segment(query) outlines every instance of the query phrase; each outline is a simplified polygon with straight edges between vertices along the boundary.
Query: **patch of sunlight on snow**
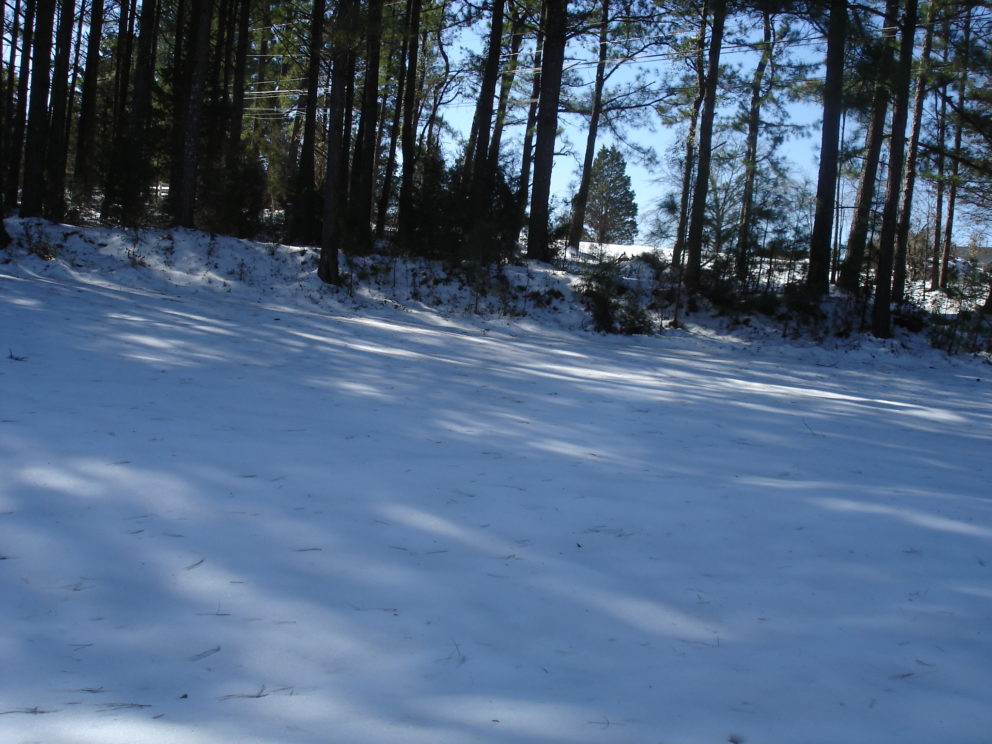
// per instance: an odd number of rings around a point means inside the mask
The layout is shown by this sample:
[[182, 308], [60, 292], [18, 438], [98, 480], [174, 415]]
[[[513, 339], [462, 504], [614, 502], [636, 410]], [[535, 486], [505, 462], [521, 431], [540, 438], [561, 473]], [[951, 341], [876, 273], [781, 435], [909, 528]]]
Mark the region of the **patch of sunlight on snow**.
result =
[[[436, 359], [433, 356], [419, 352], [393, 346], [380, 345], [354, 340], [337, 339], [306, 332], [292, 331], [291, 335], [326, 346], [341, 347], [354, 351], [402, 359], [430, 361]], [[469, 362], [451, 359], [446, 359], [450, 362], [465, 365]], [[404, 328], [404, 334], [408, 333]]]
[[69, 465], [90, 481], [103, 483], [104, 490], [110, 496], [121, 496], [134, 503], [143, 505], [156, 511], [180, 511], [202, 513], [202, 504], [200, 500], [191, 498], [189, 488], [184, 480], [159, 471], [145, 470], [123, 463], [110, 463], [92, 459], [78, 459], [69, 461]]
[[812, 502], [832, 511], [858, 513], [893, 517], [913, 525], [940, 531], [988, 539], [992, 539], [992, 529], [962, 522], [952, 519], [928, 514], [911, 509], [892, 507], [837, 498], [813, 498]]
[[20, 470], [16, 475], [23, 482], [33, 486], [61, 492], [76, 496], [89, 497], [98, 497], [106, 495], [106, 488], [92, 479], [84, 478], [66, 471], [55, 469], [50, 466], [28, 466]]
[[806, 388], [768, 383], [757, 383], [728, 377], [723, 383], [716, 384], [715, 387], [733, 388], [780, 397], [799, 399], [818, 399], [869, 406], [875, 408], [887, 407], [895, 409], [897, 413], [939, 423], [958, 424], [967, 422], [962, 416], [943, 409], [921, 406], [916, 404], [879, 398], [869, 398], [861, 396], [843, 394], [815, 388]]
[[966, 585], [952, 585], [946, 588], [966, 595], [988, 599], [992, 599], [992, 588], [988, 587], [982, 587]]
[[786, 489], [793, 491], [816, 489], [832, 489], [837, 487], [836, 482], [828, 481], [797, 480], [788, 475], [784, 477], [743, 476], [737, 479], [738, 484], [768, 488]]
[[[484, 724], [493, 726], [494, 730], [551, 740], [575, 742], [577, 723], [583, 723], [590, 717], [580, 709], [559, 703], [544, 703], [521, 699], [466, 695], [454, 695], [423, 698], [422, 709], [431, 711], [440, 719], [466, 726], [477, 727]], [[600, 737], [594, 731], [587, 738]]]
[[[189, 564], [197, 570], [186, 569], [188, 573], [181, 576], [181, 592], [189, 598], [206, 602], [208, 605], [226, 598], [230, 595], [237, 593], [243, 594], [249, 592], [244, 588], [246, 575], [232, 572], [218, 566], [213, 561]], [[150, 558], [145, 559], [156, 562], [165, 577], [176, 576], [176, 564], [186, 557], [186, 554], [176, 555], [164, 552], [157, 555], [157, 560]]]
[[386, 504], [379, 507], [380, 513], [386, 518], [415, 529], [453, 539], [470, 546], [497, 554], [505, 554], [512, 551], [508, 545], [498, 540], [461, 527], [447, 520], [417, 509], [397, 504]]
[[108, 499], [117, 498], [127, 502], [157, 510], [194, 510], [197, 502], [189, 498], [188, 488], [182, 480], [154, 471], [143, 471], [120, 464], [109, 463], [90, 459], [68, 460], [61, 469], [51, 465], [39, 466], [27, 466], [15, 473], [15, 477], [25, 484], [68, 494], [74, 496], [95, 499]]
[[[117, 336], [122, 341], [142, 348], [125, 354], [128, 358], [138, 361], [159, 364], [170, 364], [176, 366], [192, 366], [197, 361], [222, 361], [227, 358], [221, 351], [208, 351], [206, 347], [193, 345], [188, 342], [176, 340], [164, 339], [142, 334], [123, 333]], [[156, 355], [155, 350], [162, 352]]]
[[181, 347], [182, 345], [176, 342], [146, 335], [136, 334], [119, 334], [121, 340], [158, 349], [171, 351]]
[[29, 308], [40, 308], [44, 307], [43, 303], [37, 300], [26, 298], [4, 298], [7, 302], [11, 304]]
[[408, 324], [401, 324], [391, 320], [384, 320], [373, 318], [345, 318], [340, 321], [363, 326], [384, 332], [389, 335], [400, 333], [405, 337], [418, 336], [424, 336], [436, 339], [447, 337], [448, 331], [421, 327]]
[[[199, 733], [194, 726], [177, 724], [161, 719], [144, 720], [116, 717], [112, 720], [101, 720], [92, 715], [62, 714], [57, 718], [51, 718], [34, 730], [40, 741], [50, 741], [62, 744], [133, 744], [171, 741], [186, 744], [220, 744], [231, 739], [208, 732]], [[261, 744], [265, 741], [255, 738], [245, 739], [238, 736], [238, 744]], [[108, 716], [112, 714], [105, 713], [99, 715]]]
[[160, 308], [159, 311], [164, 314], [170, 315], [203, 323], [214, 324], [222, 324], [229, 325], [229, 324], [216, 318], [212, 318], [198, 314], [166, 308]]
[[587, 444], [575, 444], [567, 441], [544, 438], [533, 442], [533, 447], [555, 455], [582, 460], [587, 460], [604, 461], [602, 460], [633, 462], [628, 458], [618, 458], [614, 455], [606, 454], [602, 450], [593, 452]]
[[959, 415], [943, 409], [932, 408], [920, 406], [913, 406], [901, 412], [907, 415], [938, 423], [955, 424], [961, 424], [966, 423], [966, 419]]
[[720, 642], [730, 639], [731, 635], [725, 630], [706, 623], [698, 619], [664, 606], [659, 602], [622, 595], [618, 593], [584, 587], [581, 593], [583, 601], [590, 601], [606, 614], [611, 615], [643, 631], [674, 638], [678, 640], [717, 646]]
[[112, 320], [121, 320], [136, 323], [145, 323], [150, 322], [148, 318], [143, 316], [135, 315], [124, 313], [110, 312], [112, 313], [107, 313], [105, 317]]
[[[346, 393], [361, 397], [374, 398], [382, 400], [386, 400], [392, 397], [390, 394], [383, 390], [368, 384], [345, 380], [336, 380], [332, 381], [326, 381], [326, 386], [338, 388]], [[314, 384], [324, 384], [325, 381], [315, 379], [311, 381]]]
[[593, 606], [606, 615], [612, 616], [640, 630], [685, 642], [717, 646], [723, 641], [733, 639], [733, 635], [726, 630], [711, 623], [665, 606], [659, 602], [584, 585], [580, 587], [548, 578], [535, 580], [537, 584], [572, 601]]

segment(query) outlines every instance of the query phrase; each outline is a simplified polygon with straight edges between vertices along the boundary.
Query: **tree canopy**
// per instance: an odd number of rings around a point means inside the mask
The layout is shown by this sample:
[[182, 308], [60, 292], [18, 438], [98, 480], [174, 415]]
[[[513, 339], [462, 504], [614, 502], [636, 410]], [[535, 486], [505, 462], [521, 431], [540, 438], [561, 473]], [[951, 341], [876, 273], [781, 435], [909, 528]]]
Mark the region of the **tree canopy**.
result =
[[[338, 282], [338, 255], [388, 249], [492, 266], [521, 255], [548, 262], [563, 239], [632, 240], [639, 228], [624, 157], [649, 166], [671, 188], [665, 230], [688, 292], [707, 293], [729, 280], [742, 301], [771, 276], [762, 258], [787, 244], [791, 258], [805, 252], [794, 280], [813, 303], [835, 286], [874, 305], [872, 331], [887, 336], [907, 285], [926, 271], [936, 288], [945, 287], [956, 233], [965, 218], [988, 212], [992, 155], [989, 112], [992, 11], [983, 3], [900, 0], [733, 3], [716, 0], [403, 0], [296, 0], [284, 4], [259, 0], [15, 0], [5, 4], [0, 63], [0, 207], [55, 220], [95, 220], [127, 226], [179, 225], [244, 236], [263, 234], [322, 247], [321, 278]], [[796, 131], [789, 121], [789, 103], [800, 100], [819, 107], [817, 177], [809, 190], [775, 188], [803, 178], [781, 158], [781, 143]], [[564, 194], [554, 192], [552, 174], [574, 150], [562, 122], [585, 133], [570, 228], [556, 230]], [[657, 160], [651, 132], [661, 127], [679, 133], [668, 171]], [[927, 266], [907, 255], [908, 235], [929, 225]], [[470, 129], [458, 128], [459, 112], [472, 111]], [[720, 159], [736, 148], [739, 169]]]

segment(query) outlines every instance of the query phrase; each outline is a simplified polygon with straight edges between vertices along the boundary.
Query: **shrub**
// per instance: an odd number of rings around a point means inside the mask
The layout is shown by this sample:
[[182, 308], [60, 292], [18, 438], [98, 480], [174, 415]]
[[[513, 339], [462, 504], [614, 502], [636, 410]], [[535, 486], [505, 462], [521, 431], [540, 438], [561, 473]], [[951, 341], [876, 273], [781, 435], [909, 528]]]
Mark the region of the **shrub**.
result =
[[625, 290], [620, 273], [621, 260], [616, 258], [607, 258], [599, 262], [591, 265], [584, 270], [579, 285], [579, 291], [591, 316], [595, 330], [605, 333], [616, 333], [618, 301], [619, 295]]

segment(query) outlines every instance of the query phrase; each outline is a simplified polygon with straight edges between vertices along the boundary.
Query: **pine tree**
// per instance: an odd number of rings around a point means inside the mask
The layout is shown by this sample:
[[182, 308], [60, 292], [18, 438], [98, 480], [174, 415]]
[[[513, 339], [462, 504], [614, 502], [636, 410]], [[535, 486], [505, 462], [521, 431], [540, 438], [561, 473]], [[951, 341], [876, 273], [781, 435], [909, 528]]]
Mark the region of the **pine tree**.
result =
[[598, 152], [592, 167], [588, 201], [585, 214], [585, 236], [596, 243], [630, 244], [636, 239], [638, 231], [637, 224], [638, 209], [630, 178], [627, 174], [625, 159], [616, 147], [602, 147]]

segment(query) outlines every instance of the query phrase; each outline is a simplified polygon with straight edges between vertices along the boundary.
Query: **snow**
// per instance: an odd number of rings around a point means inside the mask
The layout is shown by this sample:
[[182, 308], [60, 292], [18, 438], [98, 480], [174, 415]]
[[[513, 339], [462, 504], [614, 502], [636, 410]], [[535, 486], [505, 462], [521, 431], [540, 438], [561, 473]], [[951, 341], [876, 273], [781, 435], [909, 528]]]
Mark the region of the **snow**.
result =
[[[793, 742], [979, 743], [991, 731], [992, 507], [988, 473], [992, 422], [989, 365], [901, 343], [864, 340], [830, 348], [755, 332], [749, 339], [699, 325], [654, 337], [620, 338], [588, 333], [569, 293], [568, 276], [534, 265], [513, 268], [510, 281], [546, 298], [556, 286], [564, 300], [495, 303], [449, 284], [435, 287], [440, 309], [414, 297], [409, 279], [428, 265], [369, 259], [380, 279], [337, 293], [315, 279], [312, 251], [205, 236], [191, 231], [123, 233], [8, 220], [19, 245], [0, 257], [0, 415], [0, 741], [69, 744], [234, 743], [463, 744]], [[23, 249], [29, 243], [51, 245], [58, 258], [46, 262]]]
[[593, 242], [581, 241], [577, 250], [567, 246], [565, 252], [568, 259], [574, 261], [592, 261], [604, 258], [619, 258], [623, 257], [632, 258], [639, 256], [645, 253], [658, 253], [670, 261], [672, 252], [672, 246], [660, 248], [648, 245], [635, 245], [631, 246], [625, 245], [603, 244]]

